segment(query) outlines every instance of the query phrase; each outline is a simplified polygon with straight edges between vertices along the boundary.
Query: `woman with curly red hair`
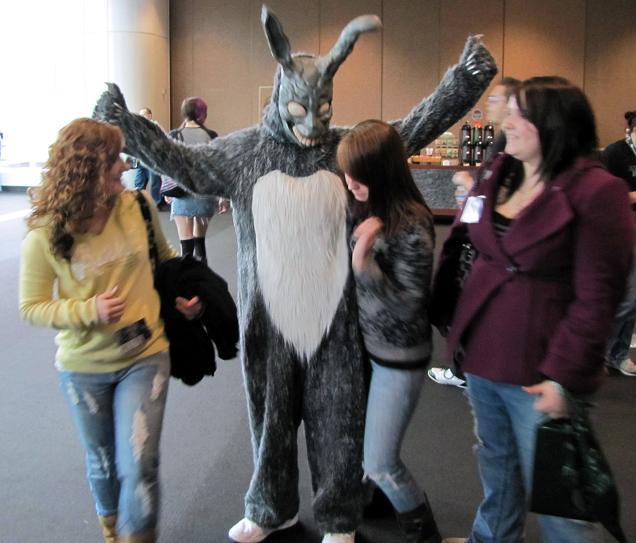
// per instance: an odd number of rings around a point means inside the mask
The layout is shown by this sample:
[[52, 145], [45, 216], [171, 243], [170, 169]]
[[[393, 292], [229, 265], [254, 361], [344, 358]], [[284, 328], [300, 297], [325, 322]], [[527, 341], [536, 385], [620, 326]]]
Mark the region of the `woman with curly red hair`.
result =
[[[63, 128], [51, 146], [41, 185], [31, 191], [32, 213], [27, 222], [28, 231], [23, 243], [20, 276], [20, 310], [22, 317], [32, 323], [58, 329], [55, 365], [86, 455], [87, 476], [106, 542], [155, 543], [158, 517], [159, 483], [158, 478], [159, 442], [170, 374], [168, 344], [160, 314], [160, 299], [154, 288], [146, 228], [135, 194], [124, 190], [120, 176], [128, 168], [120, 156], [123, 146], [123, 136], [118, 128], [93, 119], [78, 119]], [[176, 254], [163, 236], [154, 206], [150, 206], [160, 261]], [[188, 319], [200, 312], [200, 301], [177, 298], [176, 305]]]

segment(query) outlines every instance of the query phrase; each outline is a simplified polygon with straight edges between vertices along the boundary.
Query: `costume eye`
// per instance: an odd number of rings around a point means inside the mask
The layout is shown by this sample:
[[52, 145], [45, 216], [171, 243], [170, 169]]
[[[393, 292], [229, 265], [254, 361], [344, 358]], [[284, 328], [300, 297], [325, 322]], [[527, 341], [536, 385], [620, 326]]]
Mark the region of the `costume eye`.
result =
[[318, 113], [322, 116], [330, 112], [331, 108], [331, 104], [328, 102], [324, 102], [320, 107]]
[[304, 117], [307, 113], [306, 108], [301, 104], [297, 102], [292, 101], [287, 104], [288, 111], [292, 116], [297, 117]]

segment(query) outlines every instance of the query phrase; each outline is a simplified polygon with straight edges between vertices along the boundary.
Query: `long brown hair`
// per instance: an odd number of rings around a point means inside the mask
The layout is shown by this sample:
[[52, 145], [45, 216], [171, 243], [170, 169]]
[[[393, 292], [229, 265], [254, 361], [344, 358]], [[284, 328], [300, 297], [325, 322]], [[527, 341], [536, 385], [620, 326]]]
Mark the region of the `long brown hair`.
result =
[[70, 259], [74, 240], [72, 235], [86, 231], [88, 222], [98, 207], [107, 205], [109, 196], [106, 190], [107, 174], [116, 162], [123, 147], [123, 135], [118, 128], [101, 121], [85, 118], [78, 118], [61, 129], [56, 140], [49, 148], [49, 156], [43, 171], [41, 184], [29, 192], [33, 210], [27, 221], [28, 228], [45, 225], [50, 227], [51, 232], [49, 240], [52, 253], [61, 258]]
[[400, 227], [403, 221], [415, 212], [425, 209], [432, 215], [413, 179], [408, 165], [404, 145], [398, 133], [391, 125], [379, 120], [368, 120], [360, 123], [351, 129], [342, 139], [337, 150], [337, 161], [342, 171], [369, 188], [369, 198], [365, 205], [354, 204], [353, 209], [354, 219], [357, 214], [365, 213], [379, 217], [384, 222], [384, 232], [387, 237], [394, 235]]

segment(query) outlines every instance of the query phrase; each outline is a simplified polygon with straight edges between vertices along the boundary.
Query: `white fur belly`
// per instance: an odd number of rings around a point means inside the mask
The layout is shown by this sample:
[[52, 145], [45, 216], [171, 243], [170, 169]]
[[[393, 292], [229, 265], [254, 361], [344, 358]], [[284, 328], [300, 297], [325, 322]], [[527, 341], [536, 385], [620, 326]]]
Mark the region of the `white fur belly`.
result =
[[330, 172], [321, 170], [308, 177], [294, 178], [276, 170], [260, 178], [255, 185], [252, 204], [257, 252], [257, 270], [260, 286], [269, 315], [281, 334], [300, 354], [310, 358], [329, 329], [342, 296], [349, 269], [348, 247], [346, 237], [346, 191], [339, 177]]

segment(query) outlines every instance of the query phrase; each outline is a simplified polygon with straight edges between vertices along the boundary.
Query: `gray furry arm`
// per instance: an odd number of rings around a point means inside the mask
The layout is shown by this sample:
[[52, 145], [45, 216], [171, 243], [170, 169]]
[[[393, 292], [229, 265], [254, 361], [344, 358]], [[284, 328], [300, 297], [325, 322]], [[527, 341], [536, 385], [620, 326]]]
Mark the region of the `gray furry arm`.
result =
[[479, 99], [497, 73], [495, 60], [478, 36], [470, 36], [466, 43], [458, 64], [448, 69], [438, 86], [432, 94], [412, 109], [406, 117], [389, 123], [398, 131], [404, 141], [408, 155], [416, 154], [420, 149], [428, 144], [450, 127], [469, 111]]
[[125, 140], [124, 152], [137, 158], [154, 171], [172, 178], [190, 192], [232, 198], [236, 188], [232, 182], [238, 177], [232, 174], [232, 165], [222, 151], [221, 146], [203, 145], [187, 146], [166, 136], [159, 126], [139, 115], [133, 114], [127, 109], [123, 95], [116, 85], [109, 83], [108, 88], [100, 97], [93, 111], [93, 117], [106, 121], [117, 126], [122, 130]]

